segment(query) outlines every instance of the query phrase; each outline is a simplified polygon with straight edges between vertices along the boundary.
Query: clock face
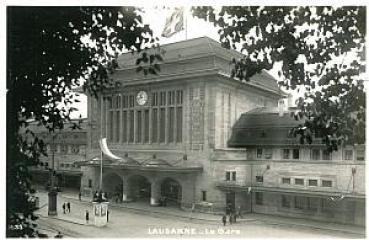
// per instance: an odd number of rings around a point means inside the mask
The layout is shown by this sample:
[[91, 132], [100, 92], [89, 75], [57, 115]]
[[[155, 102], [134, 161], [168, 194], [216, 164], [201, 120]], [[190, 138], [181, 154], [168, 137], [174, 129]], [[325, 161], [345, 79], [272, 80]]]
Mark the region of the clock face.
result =
[[136, 99], [138, 104], [141, 105], [147, 104], [146, 103], [148, 99], [148, 96], [146, 92], [144, 91], [140, 91], [137, 95]]

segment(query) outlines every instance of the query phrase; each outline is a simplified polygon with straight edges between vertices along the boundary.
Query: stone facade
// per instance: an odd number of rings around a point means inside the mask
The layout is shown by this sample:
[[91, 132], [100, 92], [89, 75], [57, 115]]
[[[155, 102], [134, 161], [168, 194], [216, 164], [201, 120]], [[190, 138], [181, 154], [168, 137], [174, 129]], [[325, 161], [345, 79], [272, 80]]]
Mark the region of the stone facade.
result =
[[[333, 155], [331, 161], [310, 161], [311, 146], [293, 146], [299, 149], [299, 160], [281, 159], [283, 149], [291, 146], [247, 146], [240, 148], [230, 148], [228, 144], [233, 130], [243, 113], [262, 107], [269, 108], [277, 108], [279, 99], [288, 96], [280, 91], [275, 80], [265, 72], [255, 76], [250, 82], [240, 81], [229, 77], [230, 70], [229, 63], [233, 57], [241, 57], [239, 53], [221, 48], [219, 43], [207, 38], [200, 38], [167, 45], [161, 47], [166, 50], [160, 74], [145, 76], [135, 72], [134, 56], [126, 53], [118, 59], [120, 68], [112, 77], [121, 83], [121, 87], [105, 91], [99, 100], [89, 97], [88, 102], [88, 115], [91, 125], [87, 133], [87, 144], [86, 163], [82, 168], [81, 190], [87, 195], [99, 190], [107, 191], [123, 201], [131, 201], [140, 198], [149, 197], [148, 204], [157, 205], [161, 198], [172, 190], [177, 194], [175, 200], [184, 208], [193, 208], [201, 211], [224, 212], [228, 204], [234, 209], [240, 207], [242, 212], [258, 212], [302, 217], [304, 212], [281, 209], [280, 204], [284, 189], [289, 189], [288, 196], [305, 194], [327, 198], [345, 190], [351, 195], [357, 192], [360, 196], [364, 194], [364, 164], [355, 160], [347, 161], [342, 160], [343, 149]], [[102, 161], [103, 167], [102, 183], [100, 183], [100, 156], [99, 141], [100, 137], [107, 138], [109, 149], [123, 160], [112, 161], [105, 156]], [[284, 176], [291, 178], [303, 178], [303, 185], [288, 187], [280, 184]], [[332, 180], [332, 187], [311, 187], [307, 185], [309, 179], [316, 179], [321, 185], [323, 180]], [[331, 221], [336, 220], [327, 215], [314, 213], [311, 218]], [[353, 224], [362, 224], [362, 218], [356, 212], [351, 219]], [[259, 148], [268, 148], [266, 157], [257, 157]], [[360, 198], [354, 208], [358, 213], [363, 207]], [[147, 99], [141, 104], [137, 103], [143, 91]], [[354, 189], [347, 188], [350, 177], [355, 183]], [[127, 164], [131, 160], [138, 164]], [[350, 197], [348, 201], [357, 201]], [[348, 222], [340, 218], [339, 222]], [[314, 145], [320, 149], [324, 146]]]
[[78, 163], [86, 160], [87, 124], [86, 118], [81, 120], [83, 121], [79, 125], [81, 129], [72, 130], [71, 127], [73, 123], [67, 123], [62, 131], [58, 131], [54, 133], [50, 133], [44, 128], [35, 122], [31, 122], [28, 128], [35, 133], [37, 137], [43, 140], [46, 145], [47, 156], [42, 155], [40, 158], [40, 163], [37, 167], [33, 167], [31, 171], [34, 183], [46, 186], [50, 180], [50, 169], [52, 169], [54, 158], [54, 169], [57, 175], [57, 185], [60, 187], [64, 187], [78, 189], [80, 188], [80, 184], [82, 173], [81, 168]]

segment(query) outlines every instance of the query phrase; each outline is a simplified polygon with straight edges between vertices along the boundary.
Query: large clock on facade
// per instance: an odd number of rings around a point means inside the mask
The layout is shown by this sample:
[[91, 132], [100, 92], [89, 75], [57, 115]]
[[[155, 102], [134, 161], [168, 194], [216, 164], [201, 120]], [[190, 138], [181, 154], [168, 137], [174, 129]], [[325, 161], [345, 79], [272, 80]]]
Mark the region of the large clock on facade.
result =
[[136, 100], [139, 105], [145, 105], [147, 103], [148, 97], [147, 93], [145, 91], [142, 91], [138, 92], [138, 93], [136, 97]]

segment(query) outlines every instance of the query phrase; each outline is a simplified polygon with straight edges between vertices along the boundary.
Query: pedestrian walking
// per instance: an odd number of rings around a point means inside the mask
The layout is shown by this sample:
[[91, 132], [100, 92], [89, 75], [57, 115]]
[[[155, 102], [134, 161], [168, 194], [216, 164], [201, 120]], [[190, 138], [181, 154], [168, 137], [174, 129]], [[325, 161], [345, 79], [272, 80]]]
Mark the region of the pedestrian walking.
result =
[[87, 209], [85, 213], [86, 224], [90, 223], [89, 222], [89, 212]]
[[242, 213], [241, 206], [238, 206], [238, 217], [241, 218], [242, 218]]
[[233, 220], [233, 218], [232, 213], [230, 213], [229, 218], [229, 222], [232, 226]]
[[69, 214], [71, 211], [71, 206], [70, 202], [67, 202], [67, 207]]
[[66, 205], [64, 202], [62, 206], [64, 215], [66, 212], [65, 213]]
[[107, 211], [107, 222], [109, 222], [109, 213], [110, 213], [108, 209]]
[[223, 226], [227, 225], [226, 224], [226, 215], [224, 214], [222, 218]]
[[57, 235], [56, 234], [54, 238], [63, 238], [63, 236], [60, 231], [59, 231]]
[[82, 195], [81, 190], [78, 195], [79, 201], [81, 201], [81, 197]]

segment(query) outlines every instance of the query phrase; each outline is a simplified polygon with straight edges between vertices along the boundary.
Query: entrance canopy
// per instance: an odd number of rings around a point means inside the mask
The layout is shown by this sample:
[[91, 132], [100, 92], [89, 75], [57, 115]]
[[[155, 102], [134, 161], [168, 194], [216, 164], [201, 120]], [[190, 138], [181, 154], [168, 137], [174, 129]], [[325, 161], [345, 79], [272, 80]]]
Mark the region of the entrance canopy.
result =
[[[126, 153], [125, 156], [115, 160], [109, 159], [103, 159], [102, 164], [103, 162], [103, 168], [125, 169], [130, 170], [151, 171], [174, 172], [184, 173], [189, 172], [187, 173], [194, 172], [201, 172], [204, 168], [200, 165], [195, 165], [183, 160], [179, 161], [175, 161], [174, 163], [158, 158], [154, 155], [150, 158], [146, 160], [142, 161], [138, 161], [128, 156]], [[99, 167], [101, 162], [101, 157], [95, 157], [90, 160], [79, 162], [78, 165], [83, 166], [94, 166]]]

